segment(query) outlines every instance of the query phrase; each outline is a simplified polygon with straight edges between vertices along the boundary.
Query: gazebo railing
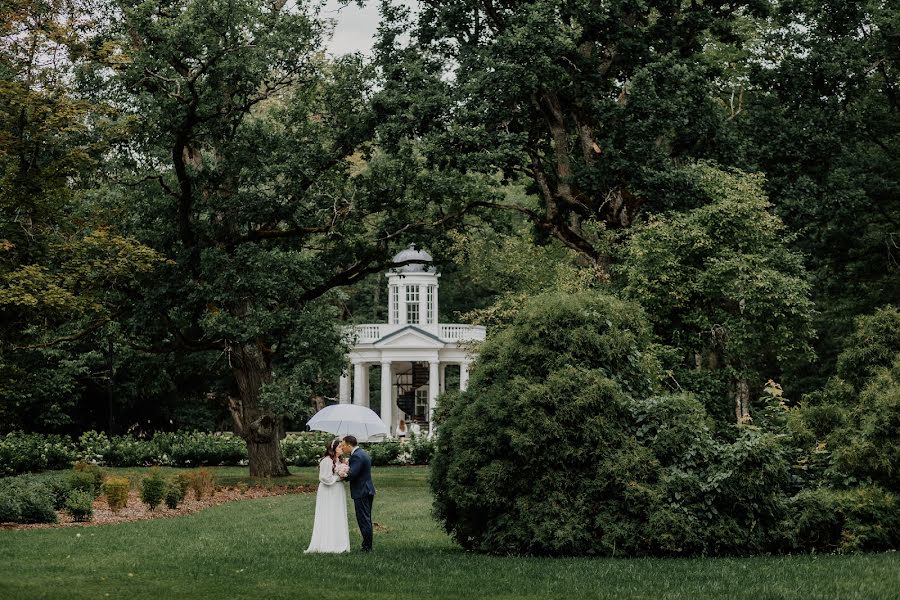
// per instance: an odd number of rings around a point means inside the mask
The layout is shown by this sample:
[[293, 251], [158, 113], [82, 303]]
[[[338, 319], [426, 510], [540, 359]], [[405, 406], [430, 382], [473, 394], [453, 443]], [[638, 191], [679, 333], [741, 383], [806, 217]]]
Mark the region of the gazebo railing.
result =
[[[414, 324], [413, 326], [438, 337], [445, 342], [480, 341], [485, 340], [485, 327], [466, 324], [440, 324], [436, 325]], [[359, 324], [348, 328], [347, 333], [355, 343], [360, 344], [373, 343], [395, 331], [405, 328], [407, 324]]]

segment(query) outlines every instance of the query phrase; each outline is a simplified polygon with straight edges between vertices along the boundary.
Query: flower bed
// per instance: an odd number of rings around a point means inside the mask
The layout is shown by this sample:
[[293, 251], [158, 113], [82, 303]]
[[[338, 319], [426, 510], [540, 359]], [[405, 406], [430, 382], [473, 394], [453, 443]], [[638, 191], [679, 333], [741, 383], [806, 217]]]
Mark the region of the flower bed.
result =
[[134, 489], [129, 492], [126, 506], [116, 511], [111, 510], [105, 498], [98, 498], [93, 501], [93, 518], [89, 521], [78, 521], [64, 511], [58, 511], [58, 523], [1, 523], [0, 529], [26, 529], [102, 525], [180, 516], [192, 513], [231, 501], [289, 494], [314, 492], [313, 486], [296, 486], [242, 487], [220, 488], [199, 500], [192, 495], [184, 499], [176, 509], [161, 507], [151, 510], [141, 501], [140, 492]]

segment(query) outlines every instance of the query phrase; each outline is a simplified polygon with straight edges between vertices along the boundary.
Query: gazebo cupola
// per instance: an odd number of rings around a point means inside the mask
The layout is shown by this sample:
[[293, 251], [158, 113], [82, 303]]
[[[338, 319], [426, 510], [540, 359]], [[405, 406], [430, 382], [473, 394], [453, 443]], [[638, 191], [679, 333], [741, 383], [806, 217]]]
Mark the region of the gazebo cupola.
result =
[[412, 262], [390, 270], [386, 274], [388, 281], [388, 325], [415, 325], [424, 330], [435, 333], [438, 320], [438, 280], [440, 276], [432, 264], [432, 255], [411, 245], [392, 258], [395, 264], [411, 261], [424, 261], [422, 262]]

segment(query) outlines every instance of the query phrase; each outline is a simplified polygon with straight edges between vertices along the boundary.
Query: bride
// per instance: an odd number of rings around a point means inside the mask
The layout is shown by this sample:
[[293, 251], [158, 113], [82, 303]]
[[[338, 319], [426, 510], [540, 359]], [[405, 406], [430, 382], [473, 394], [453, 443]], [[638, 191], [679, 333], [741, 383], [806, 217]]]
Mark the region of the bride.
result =
[[340, 441], [338, 437], [330, 443], [319, 463], [319, 484], [316, 497], [314, 524], [311, 542], [305, 553], [341, 553], [350, 551], [348, 518], [345, 487], [343, 481], [336, 472], [340, 467]]

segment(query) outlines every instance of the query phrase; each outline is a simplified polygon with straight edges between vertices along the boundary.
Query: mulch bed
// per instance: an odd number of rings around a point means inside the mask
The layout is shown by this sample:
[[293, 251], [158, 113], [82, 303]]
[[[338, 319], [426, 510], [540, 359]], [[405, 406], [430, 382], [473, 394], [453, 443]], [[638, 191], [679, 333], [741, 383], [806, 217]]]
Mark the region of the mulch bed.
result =
[[152, 511], [141, 501], [139, 492], [133, 489], [129, 493], [127, 506], [115, 513], [110, 510], [103, 495], [93, 501], [94, 514], [93, 520], [88, 522], [75, 522], [65, 512], [58, 512], [59, 522], [54, 524], [50, 523], [23, 524], [9, 523], [0, 524], [0, 529], [33, 529], [67, 527], [84, 527], [181, 516], [233, 501], [291, 494], [310, 493], [315, 491], [315, 486], [298, 485], [294, 486], [281, 486], [238, 488], [234, 487], [218, 488], [210, 495], [197, 500], [191, 490], [177, 509], [169, 509], [163, 504]]

